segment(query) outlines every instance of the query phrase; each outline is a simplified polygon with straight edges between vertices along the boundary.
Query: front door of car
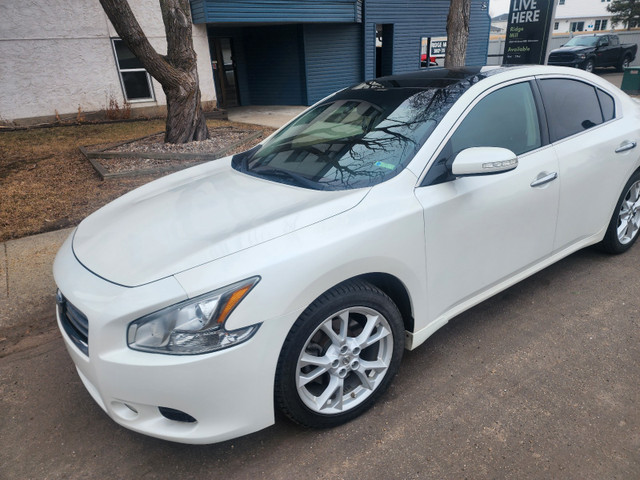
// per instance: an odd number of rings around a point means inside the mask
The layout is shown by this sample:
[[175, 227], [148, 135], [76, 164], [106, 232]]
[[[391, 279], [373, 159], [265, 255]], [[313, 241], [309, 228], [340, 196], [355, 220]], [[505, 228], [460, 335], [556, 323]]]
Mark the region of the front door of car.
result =
[[[537, 262], [552, 251], [555, 231], [559, 189], [557, 180], [558, 164], [553, 148], [549, 146], [539, 118], [535, 86], [528, 81], [495, 89], [478, 99], [454, 130], [437, 156], [420, 187], [414, 191], [424, 210], [429, 315], [432, 320], [464, 303]], [[518, 155], [519, 165], [512, 171], [498, 174], [452, 178], [449, 168], [456, 154], [468, 147], [490, 146], [507, 148]]]
[[560, 250], [604, 230], [607, 226], [622, 188], [631, 173], [638, 150], [635, 146], [638, 141], [637, 124], [624, 118], [617, 112], [613, 97], [601, 89], [579, 80], [567, 78], [540, 78], [539, 84], [548, 119], [550, 136], [559, 161], [560, 195], [555, 249]]

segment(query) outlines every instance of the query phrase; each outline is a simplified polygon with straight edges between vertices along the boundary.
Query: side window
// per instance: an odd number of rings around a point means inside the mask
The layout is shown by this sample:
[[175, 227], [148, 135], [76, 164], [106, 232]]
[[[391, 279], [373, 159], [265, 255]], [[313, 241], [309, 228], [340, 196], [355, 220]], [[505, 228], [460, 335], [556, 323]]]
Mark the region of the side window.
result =
[[505, 87], [490, 94], [477, 103], [460, 124], [439, 155], [438, 159], [427, 174], [423, 185], [431, 185], [451, 180], [450, 169], [451, 162], [460, 151], [472, 147], [500, 147], [509, 149], [518, 155], [528, 152], [542, 146], [539, 120], [535, 101], [530, 83], [526, 82]]
[[465, 118], [456, 130], [450, 140], [454, 155], [467, 148], [485, 146], [508, 148], [518, 155], [540, 147], [541, 143], [540, 129], [535, 102], [529, 83], [520, 83], [503, 88], [487, 96], [478, 103]]
[[605, 122], [611, 120], [615, 117], [615, 104], [614, 100], [610, 95], [599, 89], [597, 89], [597, 93], [600, 104], [602, 111], [603, 117]]
[[547, 79], [539, 81], [549, 125], [551, 142], [557, 141], [603, 123], [603, 118], [595, 88], [581, 81], [565, 79]]

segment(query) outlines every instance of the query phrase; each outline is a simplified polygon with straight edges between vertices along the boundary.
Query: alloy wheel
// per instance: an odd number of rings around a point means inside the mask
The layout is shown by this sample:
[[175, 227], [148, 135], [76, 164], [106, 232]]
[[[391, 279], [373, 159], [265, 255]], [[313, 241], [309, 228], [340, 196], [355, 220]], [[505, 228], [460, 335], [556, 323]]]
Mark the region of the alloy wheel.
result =
[[637, 235], [640, 228], [640, 180], [632, 184], [624, 198], [621, 205], [618, 217], [617, 233], [619, 242], [624, 245], [632, 241]]
[[373, 394], [382, 381], [390, 366], [393, 354], [393, 335], [388, 321], [382, 314], [368, 307], [358, 306], [341, 310], [323, 321], [308, 338], [298, 359], [296, 385], [299, 397], [308, 408], [317, 413], [330, 415], [344, 412], [355, 408]]

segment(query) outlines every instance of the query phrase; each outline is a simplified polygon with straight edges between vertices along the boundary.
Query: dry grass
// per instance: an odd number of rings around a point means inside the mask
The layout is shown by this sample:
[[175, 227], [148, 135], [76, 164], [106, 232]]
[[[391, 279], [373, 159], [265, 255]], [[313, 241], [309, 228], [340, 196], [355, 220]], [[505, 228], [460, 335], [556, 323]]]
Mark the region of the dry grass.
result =
[[[164, 127], [164, 120], [147, 121], [93, 125], [68, 126], [0, 133], [0, 242], [75, 225], [91, 212], [130, 190], [148, 182], [160, 175], [131, 178], [111, 179], [103, 182], [90, 164], [77, 149], [81, 146], [125, 141], [162, 131]], [[253, 126], [218, 120], [208, 120], [209, 128], [231, 125], [246, 129]]]

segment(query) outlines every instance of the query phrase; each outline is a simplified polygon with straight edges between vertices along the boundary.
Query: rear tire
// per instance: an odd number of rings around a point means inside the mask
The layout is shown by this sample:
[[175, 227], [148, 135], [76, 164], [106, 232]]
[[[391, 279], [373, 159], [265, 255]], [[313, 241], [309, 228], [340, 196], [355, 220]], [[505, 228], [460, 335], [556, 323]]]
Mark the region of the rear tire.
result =
[[371, 284], [357, 280], [342, 283], [316, 299], [301, 315], [291, 329], [284, 343], [278, 362], [275, 381], [275, 400], [281, 411], [293, 421], [307, 427], [321, 428], [332, 427], [342, 424], [358, 416], [371, 407], [387, 388], [398, 370], [404, 347], [404, 327], [401, 315], [397, 307], [387, 295]]
[[621, 61], [619, 63], [617, 67], [617, 71], [619, 72], [623, 72], [625, 67], [629, 67], [631, 62], [631, 58], [627, 55], [625, 55]]
[[618, 201], [604, 238], [598, 247], [606, 253], [619, 254], [628, 250], [637, 241], [640, 230], [640, 171], [636, 171], [627, 182]]

